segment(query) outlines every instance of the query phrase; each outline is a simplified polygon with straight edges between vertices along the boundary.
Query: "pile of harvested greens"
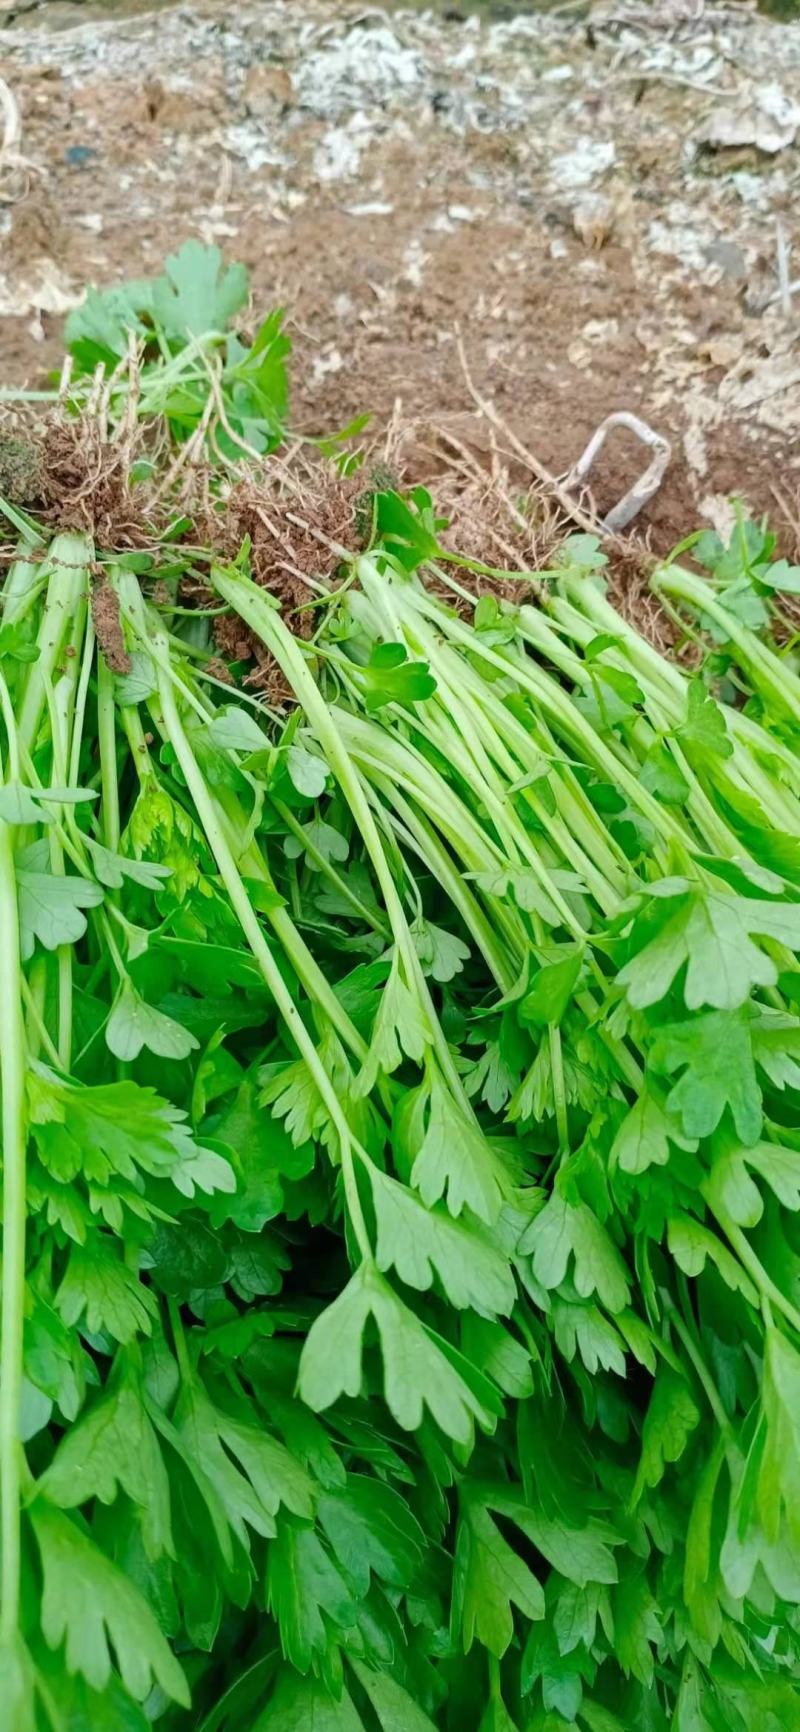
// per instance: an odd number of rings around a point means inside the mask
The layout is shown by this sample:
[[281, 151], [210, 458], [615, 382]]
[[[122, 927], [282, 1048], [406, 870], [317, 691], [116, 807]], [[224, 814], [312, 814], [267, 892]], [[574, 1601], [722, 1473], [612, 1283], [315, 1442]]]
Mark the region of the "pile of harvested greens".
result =
[[507, 577], [452, 553], [426, 493], [403, 494], [356, 466], [353, 426], [323, 445], [331, 485], [309, 505], [284, 459], [287, 343], [278, 316], [244, 335], [245, 274], [192, 245], [157, 279], [91, 297], [71, 320], [59, 415], [0, 445], [4, 516], [18, 543], [5, 577], [0, 635], [0, 1059], [3, 1147], [0, 1397], [0, 1701], [12, 1732], [792, 1732], [800, 1723], [800, 704], [791, 615], [800, 575], [740, 513], [728, 547], [704, 534], [652, 572], [651, 589], [681, 651], [666, 660], [607, 601], [599, 542], [573, 535], [511, 602]]

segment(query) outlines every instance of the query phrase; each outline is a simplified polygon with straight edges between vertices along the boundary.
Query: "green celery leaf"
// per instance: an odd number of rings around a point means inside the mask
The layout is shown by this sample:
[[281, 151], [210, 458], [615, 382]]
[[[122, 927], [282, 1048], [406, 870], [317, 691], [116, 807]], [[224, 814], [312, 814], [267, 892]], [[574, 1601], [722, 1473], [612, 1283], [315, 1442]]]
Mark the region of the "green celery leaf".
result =
[[368, 1053], [356, 1082], [356, 1096], [367, 1097], [376, 1086], [379, 1075], [390, 1076], [399, 1066], [405, 1056], [417, 1063], [421, 1062], [432, 1037], [425, 1011], [417, 996], [404, 980], [399, 961], [395, 955], [388, 980], [382, 990]]
[[756, 1076], [747, 1006], [735, 1011], [713, 1011], [658, 1029], [649, 1058], [654, 1069], [662, 1074], [682, 1073], [668, 1097], [667, 1110], [681, 1121], [684, 1135], [691, 1139], [709, 1136], [728, 1110], [741, 1140], [747, 1147], [757, 1142], [762, 1122], [761, 1093]]
[[740, 1291], [749, 1305], [758, 1306], [758, 1296], [755, 1286], [738, 1261], [715, 1234], [687, 1214], [670, 1220], [668, 1228], [668, 1244], [671, 1253], [683, 1273], [693, 1278], [702, 1274], [709, 1259], [726, 1283], [734, 1291]]
[[343, 1690], [337, 1699], [330, 1695], [323, 1684], [316, 1680], [284, 1671], [268, 1704], [252, 1725], [252, 1732], [364, 1732], [363, 1724], [347, 1691]]
[[84, 837], [85, 845], [89, 848], [97, 879], [108, 888], [120, 889], [126, 880], [148, 889], [157, 889], [162, 881], [171, 877], [171, 867], [159, 863], [131, 858], [108, 849], [91, 837]]
[[513, 1487], [499, 1486], [483, 1487], [481, 1494], [487, 1506], [504, 1517], [514, 1522], [557, 1572], [580, 1587], [586, 1587], [588, 1583], [614, 1584], [619, 1577], [612, 1547], [619, 1544], [619, 1535], [609, 1525], [593, 1519], [580, 1520], [581, 1511], [577, 1512], [574, 1525], [567, 1520], [545, 1515], [543, 1511], [525, 1502], [519, 1490]]
[[40, 824], [50, 824], [53, 815], [39, 805], [36, 792], [24, 786], [19, 781], [9, 780], [0, 790], [0, 819], [9, 824], [21, 827]]
[[383, 1732], [435, 1732], [434, 1723], [407, 1691], [390, 1673], [373, 1670], [351, 1656], [350, 1663], [375, 1712]]
[[733, 745], [727, 734], [727, 726], [723, 709], [716, 702], [703, 683], [700, 677], [690, 680], [687, 689], [687, 716], [685, 721], [674, 733], [681, 745], [689, 748], [691, 754], [693, 747], [701, 756], [708, 755], [726, 758], [733, 754]]
[[175, 1416], [175, 1425], [185, 1447], [214, 1488], [230, 1525], [245, 1548], [249, 1546], [247, 1528], [264, 1537], [273, 1537], [277, 1531], [275, 1517], [281, 1504], [306, 1519], [313, 1515], [312, 1484], [306, 1472], [283, 1445], [263, 1431], [228, 1416], [215, 1408], [197, 1382], [184, 1387]]
[[500, 1160], [475, 1119], [456, 1100], [433, 1062], [428, 1063], [428, 1081], [417, 1093], [417, 1101], [423, 1113], [427, 1109], [427, 1127], [420, 1115], [417, 1119], [411, 1182], [429, 1207], [444, 1197], [451, 1214], [457, 1217], [466, 1206], [483, 1222], [493, 1226], [510, 1191], [510, 1180]]
[[424, 973], [439, 983], [448, 983], [461, 973], [470, 955], [469, 947], [456, 935], [420, 917], [411, 928], [414, 945]]
[[54, 1073], [38, 1063], [29, 1070], [27, 1092], [32, 1133], [43, 1165], [66, 1181], [80, 1172], [104, 1185], [113, 1173], [135, 1184], [140, 1170], [171, 1181], [184, 1196], [192, 1198], [196, 1189], [207, 1192], [234, 1190], [236, 1179], [229, 1164], [217, 1152], [197, 1145], [186, 1122], [186, 1114], [148, 1088], [129, 1080], [90, 1087], [61, 1081]]
[[145, 330], [140, 316], [150, 311], [151, 285], [145, 281], [132, 281], [121, 285], [115, 285], [101, 292], [91, 287], [80, 307], [69, 312], [65, 327], [65, 342], [77, 363], [81, 373], [93, 373], [99, 362], [112, 369], [127, 353], [129, 331], [141, 337]]
[[31, 1507], [30, 1516], [41, 1558], [43, 1577], [41, 1619], [44, 1639], [53, 1649], [64, 1642], [67, 1670], [81, 1672], [93, 1689], [103, 1690], [112, 1676], [112, 1649], [123, 1683], [134, 1699], [145, 1700], [154, 1682], [172, 1699], [188, 1709], [189, 1695], [184, 1674], [160, 1630], [154, 1614], [133, 1583], [118, 1569], [74, 1522], [40, 1498]]
[[684, 1137], [679, 1121], [669, 1114], [656, 1096], [649, 1088], [645, 1088], [617, 1131], [609, 1156], [611, 1167], [618, 1165], [625, 1172], [636, 1175], [645, 1172], [650, 1165], [666, 1166], [670, 1157], [670, 1142], [683, 1151], [694, 1152], [697, 1148], [697, 1139]]
[[[267, 1554], [267, 1604], [279, 1627], [283, 1652], [293, 1666], [304, 1672], [329, 1649], [330, 1625], [342, 1635], [353, 1633], [357, 1620], [357, 1608], [352, 1592], [315, 1531], [308, 1526], [283, 1520]], [[287, 1722], [294, 1731], [297, 1722]]]
[[621, 1578], [612, 1596], [615, 1639], [615, 1655], [626, 1677], [634, 1676], [646, 1689], [652, 1686], [655, 1668], [654, 1649], [658, 1650], [664, 1634], [659, 1617], [657, 1604], [651, 1592], [643, 1569], [635, 1568]]
[[566, 1276], [570, 1258], [574, 1259], [575, 1288], [581, 1298], [590, 1298], [594, 1292], [612, 1313], [622, 1311], [629, 1301], [629, 1276], [618, 1249], [585, 1203], [572, 1204], [555, 1189], [544, 1207], [533, 1219], [523, 1233], [518, 1246], [520, 1253], [531, 1255], [534, 1275], [547, 1290], [560, 1287]]
[[304, 747], [296, 744], [292, 744], [287, 748], [286, 759], [289, 777], [295, 789], [307, 798], [317, 799], [324, 793], [327, 781], [328, 771], [325, 761]]
[[425, 562], [439, 557], [440, 551], [438, 532], [445, 524], [434, 517], [430, 495], [421, 487], [409, 495], [410, 504], [395, 491], [377, 492], [374, 497], [375, 523], [376, 533], [396, 560], [408, 571], [412, 571]]
[[690, 794], [689, 784], [665, 744], [658, 739], [649, 749], [641, 765], [639, 779], [642, 786], [665, 804], [683, 806]]
[[437, 1275], [448, 1300], [458, 1308], [470, 1307], [486, 1316], [511, 1312], [515, 1298], [515, 1283], [507, 1260], [480, 1223], [471, 1221], [465, 1214], [455, 1221], [443, 1208], [427, 1208], [414, 1193], [375, 1167], [369, 1169], [377, 1227], [376, 1263], [382, 1273], [394, 1266], [401, 1281], [420, 1291], [428, 1291]]
[[313, 1324], [302, 1350], [298, 1387], [303, 1400], [316, 1411], [327, 1408], [342, 1395], [357, 1396], [362, 1390], [363, 1333], [370, 1316], [376, 1324], [383, 1358], [385, 1400], [396, 1422], [407, 1431], [418, 1429], [426, 1406], [445, 1434], [466, 1446], [472, 1439], [474, 1419], [487, 1431], [494, 1425], [493, 1411], [485, 1404], [492, 1386], [485, 1385], [486, 1394], [478, 1394], [466, 1379], [467, 1363], [451, 1350], [446, 1356], [429, 1332], [395, 1294], [373, 1264], [362, 1263], [342, 1293]]
[[178, 1060], [186, 1059], [200, 1045], [195, 1036], [178, 1022], [147, 1003], [136, 991], [130, 979], [126, 977], [121, 984], [106, 1025], [106, 1042], [113, 1055], [124, 1062], [135, 1061], [144, 1046], [158, 1056]]
[[483, 1374], [491, 1378], [505, 1394], [515, 1399], [523, 1400], [533, 1393], [533, 1377], [530, 1352], [509, 1330], [492, 1318], [481, 1317], [470, 1312], [463, 1318], [461, 1330], [461, 1348], [467, 1360]]
[[795, 1544], [800, 1543], [800, 1355], [779, 1329], [770, 1326], [767, 1330], [762, 1400], [766, 1423], [766, 1438], [758, 1474], [757, 1500], [759, 1514], [769, 1541], [777, 1542], [784, 1517]]
[[239, 263], [223, 269], [222, 256], [217, 246], [207, 246], [192, 237], [186, 241], [177, 253], [166, 257], [164, 274], [152, 283], [150, 305], [153, 318], [168, 338], [176, 338], [183, 341], [209, 333], [224, 331], [236, 313], [246, 305], [248, 297], [248, 279], [245, 267]]
[[174, 1555], [171, 1532], [169, 1485], [157, 1438], [146, 1412], [135, 1375], [124, 1372], [115, 1389], [89, 1410], [62, 1438], [51, 1464], [38, 1484], [50, 1501], [63, 1509], [75, 1508], [96, 1496], [102, 1504], [110, 1504], [122, 1489], [136, 1506], [148, 1556], [154, 1558], [166, 1552]]
[[529, 1566], [504, 1537], [478, 1493], [471, 1489], [461, 1502], [453, 1569], [452, 1632], [454, 1640], [461, 1637], [465, 1654], [469, 1652], [476, 1637], [496, 1658], [502, 1658], [514, 1636], [513, 1604], [517, 1606], [526, 1619], [544, 1618], [545, 1602], [542, 1587]]
[[684, 999], [690, 1011], [708, 1005], [721, 1010], [733, 1010], [745, 1002], [754, 988], [776, 985], [778, 966], [753, 941], [752, 934], [770, 938], [793, 949], [800, 949], [800, 905], [733, 895], [720, 888], [688, 886], [684, 879], [653, 886], [651, 893], [665, 897], [671, 912], [658, 933], [621, 969], [617, 982], [626, 989], [629, 1002], [640, 1010], [658, 1002], [670, 988], [679, 970], [686, 964]]
[[365, 708], [368, 714], [374, 713], [393, 702], [404, 707], [430, 698], [436, 689], [436, 680], [430, 672], [428, 663], [409, 659], [404, 646], [398, 643], [385, 643], [373, 646], [368, 663], [353, 669], [353, 676], [363, 698]]
[[626, 1372], [625, 1343], [615, 1328], [597, 1307], [591, 1304], [574, 1304], [558, 1299], [553, 1302], [552, 1317], [556, 1345], [569, 1364], [577, 1352], [587, 1371], [594, 1377], [599, 1366], [624, 1377]]
[[539, 1026], [552, 1026], [560, 1024], [570, 1003], [582, 968], [583, 953], [581, 948], [575, 947], [560, 959], [539, 969], [533, 979], [531, 989], [521, 1001], [519, 1013], [523, 1021]]
[[800, 594], [800, 566], [792, 565], [785, 559], [780, 559], [767, 564], [761, 564], [758, 568], [758, 580], [769, 588], [783, 593], [792, 594]]
[[118, 1256], [113, 1241], [96, 1235], [90, 1246], [74, 1245], [71, 1250], [68, 1265], [57, 1292], [56, 1304], [64, 1323], [71, 1327], [82, 1322], [91, 1335], [105, 1330], [119, 1344], [128, 1344], [138, 1335], [149, 1335], [157, 1308], [156, 1296]]
[[36, 939], [48, 950], [75, 943], [85, 934], [87, 923], [82, 910], [98, 906], [103, 900], [103, 890], [96, 882], [79, 877], [56, 875], [50, 871], [49, 843], [43, 839], [31, 844], [17, 855], [16, 864], [22, 960], [27, 960], [32, 956]]
[[377, 1479], [350, 1473], [344, 1487], [327, 1493], [319, 1501], [319, 1521], [342, 1570], [360, 1599], [368, 1592], [372, 1572], [395, 1590], [407, 1590], [421, 1566], [427, 1542], [425, 1534], [398, 1493]]

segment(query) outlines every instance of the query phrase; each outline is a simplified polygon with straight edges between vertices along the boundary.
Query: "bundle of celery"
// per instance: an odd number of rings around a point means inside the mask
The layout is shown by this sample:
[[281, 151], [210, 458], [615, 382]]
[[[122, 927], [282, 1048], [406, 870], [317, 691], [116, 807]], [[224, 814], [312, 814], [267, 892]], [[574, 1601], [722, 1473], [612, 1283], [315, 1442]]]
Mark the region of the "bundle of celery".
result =
[[[667, 663], [605, 601], [598, 547], [573, 537], [535, 605], [471, 599], [423, 494], [375, 498], [372, 540], [314, 606], [315, 636], [303, 641], [247, 568], [194, 550], [179, 525], [160, 549], [123, 554], [15, 514], [24, 542], [6, 580], [0, 642], [0, 1069], [3, 1121], [3, 1310], [0, 1367], [0, 1696], [13, 1732], [427, 1732], [780, 1732], [800, 1724], [800, 905], [800, 815], [796, 675], [763, 636], [799, 575], [740, 525], [732, 549], [708, 548], [713, 584], [669, 565], [654, 580], [698, 636], [695, 672]], [[220, 666], [214, 627], [224, 607], [277, 665], [295, 703], [279, 714]], [[193, 425], [224, 434], [215, 389]], [[204, 607], [188, 612], [182, 578], [201, 572]], [[178, 345], [190, 375], [205, 342]]]

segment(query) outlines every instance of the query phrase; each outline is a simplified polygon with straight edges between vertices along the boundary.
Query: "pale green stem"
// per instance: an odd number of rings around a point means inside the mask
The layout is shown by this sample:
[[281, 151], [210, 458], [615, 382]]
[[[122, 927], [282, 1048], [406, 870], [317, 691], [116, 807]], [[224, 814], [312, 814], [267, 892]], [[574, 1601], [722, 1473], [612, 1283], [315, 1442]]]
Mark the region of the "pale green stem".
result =
[[[267, 944], [234, 859], [221, 821], [190, 747], [177, 708], [170, 678], [165, 674], [158, 657], [160, 699], [168, 734], [231, 903], [263, 979], [292, 1038], [313, 1079], [339, 1139], [346, 1191], [355, 1140], [334, 1088], [319, 1058], [317, 1051]], [[354, 1199], [347, 1195], [359, 1249], [366, 1260], [372, 1257], [372, 1251], [356, 1190]], [[359, 1204], [355, 1214], [351, 1204]]]
[[26, 1184], [25, 1038], [23, 1029], [18, 910], [12, 834], [10, 826], [0, 821], [0, 1078], [2, 1082], [3, 1200], [2, 1249], [2, 1323], [0, 1329], [0, 1518], [3, 1526], [0, 1541], [0, 1640], [10, 1646], [17, 1639], [20, 1603], [21, 1536], [21, 1455], [20, 1430], [25, 1286]]
[[113, 852], [118, 852], [120, 837], [120, 816], [116, 748], [115, 704], [113, 676], [103, 656], [99, 655], [97, 659], [97, 700], [98, 732], [101, 772], [103, 839], [106, 847]]
[[316, 684], [300, 648], [261, 589], [248, 580], [216, 568], [211, 572], [214, 584], [272, 652], [298, 698], [354, 816], [378, 880], [397, 949], [409, 987], [414, 990], [427, 1021], [437, 1060], [456, 1098], [471, 1115], [470, 1104], [441, 1026], [416, 954], [406, 918], [364, 787], [336, 726], [330, 709]]

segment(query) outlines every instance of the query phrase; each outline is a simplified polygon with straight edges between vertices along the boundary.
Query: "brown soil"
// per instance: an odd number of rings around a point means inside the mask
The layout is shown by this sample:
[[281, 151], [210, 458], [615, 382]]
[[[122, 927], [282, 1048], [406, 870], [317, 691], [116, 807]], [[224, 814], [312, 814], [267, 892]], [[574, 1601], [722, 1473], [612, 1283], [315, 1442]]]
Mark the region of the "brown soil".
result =
[[[745, 492], [755, 509], [776, 511], [775, 482], [790, 509], [796, 485], [790, 437], [749, 411], [719, 409], [737, 355], [773, 342], [773, 325], [747, 310], [757, 269], [773, 268], [775, 209], [786, 203], [772, 161], [747, 157], [750, 172], [764, 173], [764, 211], [744, 208], [730, 180], [692, 170], [686, 209], [694, 220], [708, 208], [708, 237], [737, 235], [727, 264], [691, 267], [653, 248], [652, 224], [684, 188], [688, 143], [710, 103], [666, 79], [610, 80], [619, 38], [609, 26], [542, 24], [543, 77], [530, 101], [551, 103], [536, 123], [502, 123], [502, 64], [530, 83], [528, 40], [481, 51], [466, 84], [480, 92], [481, 53], [496, 80], [485, 98], [491, 121], [457, 125], [448, 116], [448, 58], [464, 53], [470, 39], [462, 24], [408, 20], [396, 26], [400, 45], [421, 42], [430, 63], [444, 66], [441, 91], [427, 89], [406, 108], [402, 89], [368, 111], [370, 140], [349, 175], [321, 179], [320, 155], [332, 128], [297, 91], [305, 50], [296, 44], [306, 14], [313, 50], [366, 27], [364, 9], [303, 0], [226, 9], [198, 0], [180, 11], [47, 37], [21, 24], [4, 34], [1, 70], [21, 106], [24, 154], [32, 164], [26, 196], [7, 206], [0, 284], [22, 309], [0, 324], [0, 380], [37, 386], [61, 359], [62, 306], [89, 279], [102, 283], [154, 271], [182, 239], [196, 233], [249, 266], [256, 310], [286, 304], [295, 344], [293, 418], [298, 430], [325, 432], [368, 408], [377, 434], [401, 414], [414, 435], [405, 446], [406, 472], [443, 473], [430, 451], [443, 428], [491, 467], [492, 439], [474, 413], [455, 342], [460, 328], [474, 381], [526, 446], [554, 473], [566, 472], [599, 422], [614, 408], [637, 411], [673, 441], [673, 459], [659, 494], [638, 524], [663, 551], [702, 520], [708, 500]], [[613, 140], [617, 165], [586, 193], [554, 186], [548, 166], [568, 138]], [[607, 510], [645, 464], [635, 439], [615, 434], [591, 478], [596, 505]], [[780, 28], [754, 23], [761, 57], [774, 27], [776, 69], [781, 72]], [[703, 460], [694, 458], [692, 405], [702, 400]], [[349, 137], [355, 124], [349, 111], [334, 123]]]
[[[236, 484], [226, 497], [222, 511], [217, 510], [197, 527], [223, 559], [235, 559], [246, 540], [252, 579], [276, 597], [294, 634], [307, 639], [313, 634], [315, 619], [313, 605], [320, 581], [332, 578], [343, 554], [357, 549], [356, 507], [364, 486], [363, 479], [341, 480], [332, 466], [303, 464], [293, 468], [283, 464], [272, 482], [249, 474]], [[225, 661], [255, 663], [243, 682], [265, 692], [273, 702], [283, 702], [290, 692], [272, 657], [266, 653], [261, 642], [235, 614], [221, 616], [213, 622], [215, 643]], [[210, 589], [201, 596], [205, 604], [214, 599]]]
[[113, 673], [126, 674], [130, 672], [132, 664], [130, 655], [126, 649], [120, 616], [119, 600], [107, 579], [100, 575], [93, 584], [90, 598], [92, 618], [98, 643], [108, 667]]

